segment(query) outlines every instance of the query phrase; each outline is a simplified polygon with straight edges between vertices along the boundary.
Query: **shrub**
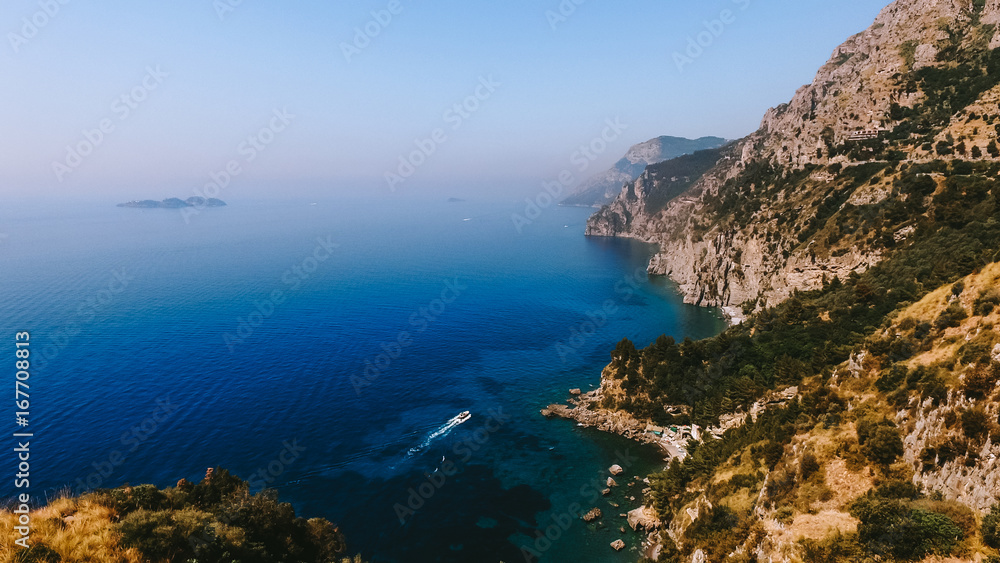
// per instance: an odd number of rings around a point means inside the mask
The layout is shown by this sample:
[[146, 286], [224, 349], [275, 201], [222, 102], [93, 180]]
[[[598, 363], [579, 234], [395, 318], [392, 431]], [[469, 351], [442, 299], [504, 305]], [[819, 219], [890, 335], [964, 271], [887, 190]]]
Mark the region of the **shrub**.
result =
[[921, 508], [914, 508], [911, 502], [898, 499], [884, 498], [870, 492], [856, 500], [850, 507], [851, 514], [859, 519], [858, 534], [859, 541], [877, 555], [893, 557], [904, 560], [917, 560], [931, 554], [946, 556], [951, 554], [963, 537], [963, 531], [946, 515]]
[[764, 447], [762, 451], [766, 466], [770, 469], [773, 469], [777, 463], [781, 460], [784, 455], [784, 445], [774, 441], [769, 441]]
[[968, 315], [962, 306], [958, 302], [953, 302], [941, 313], [935, 321], [934, 326], [937, 330], [942, 330], [959, 326], [962, 320], [966, 319]]
[[853, 535], [846, 536], [839, 532], [820, 541], [807, 539], [802, 541], [804, 556], [804, 560], [810, 563], [840, 563], [846, 561], [862, 561], [865, 555], [864, 550]]
[[985, 316], [991, 313], [997, 305], [1000, 305], [1000, 291], [993, 287], [982, 290], [974, 303], [974, 311], [977, 316]]
[[963, 390], [966, 396], [971, 399], [985, 399], [992, 395], [1000, 378], [1000, 363], [992, 361], [987, 365], [982, 363], [978, 363], [970, 368], [964, 375], [963, 384]]
[[867, 424], [859, 423], [857, 431], [862, 452], [870, 461], [887, 467], [903, 454], [903, 445], [899, 429], [887, 421], [876, 424]]
[[966, 436], [976, 442], [981, 442], [985, 440], [989, 430], [988, 421], [988, 417], [982, 409], [969, 409], [962, 413], [961, 418], [961, 422], [963, 431]]
[[815, 456], [810, 452], [806, 452], [802, 457], [800, 464], [800, 469], [803, 480], [807, 479], [821, 469], [821, 465]]
[[1000, 505], [994, 504], [989, 513], [983, 517], [981, 528], [982, 537], [985, 544], [996, 549], [1000, 549]]

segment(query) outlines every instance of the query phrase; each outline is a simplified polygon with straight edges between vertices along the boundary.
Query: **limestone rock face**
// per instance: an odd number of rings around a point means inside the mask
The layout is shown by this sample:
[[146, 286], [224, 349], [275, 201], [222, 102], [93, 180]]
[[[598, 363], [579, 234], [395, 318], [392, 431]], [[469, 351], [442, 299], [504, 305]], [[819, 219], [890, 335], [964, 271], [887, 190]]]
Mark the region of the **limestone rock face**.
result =
[[[878, 136], [898, 125], [898, 108], [914, 108], [926, 98], [921, 89], [908, 87], [909, 73], [922, 67], [948, 65], [940, 59], [951, 36], [971, 38], [978, 33], [994, 33], [988, 40], [1000, 48], [1000, 25], [995, 32], [987, 26], [1000, 23], [1000, 0], [988, 0], [980, 13], [970, 0], [897, 0], [882, 10], [872, 26], [837, 47], [811, 83], [800, 88], [789, 102], [766, 111], [756, 132], [723, 148], [718, 162], [682, 193], [664, 195], [663, 188], [670, 180], [651, 173], [652, 166], [588, 221], [587, 235], [631, 237], [659, 245], [659, 251], [649, 263], [649, 273], [669, 276], [678, 284], [686, 302], [707, 306], [773, 305], [800, 289], [813, 289], [835, 276], [844, 279], [852, 272], [861, 273], [884, 259], [886, 247], [880, 240], [859, 245], [855, 239], [826, 244], [826, 238], [809, 237], [808, 221], [819, 214], [816, 210], [838, 184], [830, 166], [858, 164], [832, 148], [841, 147], [863, 130]], [[891, 194], [891, 181], [862, 186], [846, 198], [855, 206], [882, 201]], [[739, 190], [752, 202], [752, 213], [738, 217], [725, 204], [725, 196]], [[755, 183], [747, 173], [765, 165], [776, 171], [777, 178]], [[929, 160], [934, 154], [904, 154], [905, 159]], [[983, 107], [997, 108], [992, 98], [983, 100]], [[980, 135], [994, 135], [991, 127], [983, 128]], [[898, 233], [898, 242], [904, 242], [909, 233]], [[962, 108], [952, 108], [958, 119]]]
[[995, 419], [1000, 411], [995, 403], [977, 404], [957, 394], [949, 396], [949, 403], [935, 408], [930, 400], [916, 409], [915, 416], [904, 411], [899, 414], [897, 422], [911, 429], [904, 439], [904, 459], [912, 465], [915, 471], [914, 482], [929, 491], [939, 491], [948, 499], [960, 502], [980, 511], [986, 511], [1000, 499], [1000, 444], [994, 444], [989, 437], [978, 447], [972, 448], [979, 460], [970, 468], [960, 457], [943, 463], [941, 459], [925, 465], [921, 457], [926, 448], [957, 441], [961, 438], [948, 428], [945, 415], [950, 412], [958, 412], [978, 406], [983, 408], [988, 415]]
[[655, 510], [651, 507], [647, 506], [643, 506], [628, 512], [627, 520], [629, 525], [633, 530], [652, 531], [660, 527], [660, 522], [656, 515]]

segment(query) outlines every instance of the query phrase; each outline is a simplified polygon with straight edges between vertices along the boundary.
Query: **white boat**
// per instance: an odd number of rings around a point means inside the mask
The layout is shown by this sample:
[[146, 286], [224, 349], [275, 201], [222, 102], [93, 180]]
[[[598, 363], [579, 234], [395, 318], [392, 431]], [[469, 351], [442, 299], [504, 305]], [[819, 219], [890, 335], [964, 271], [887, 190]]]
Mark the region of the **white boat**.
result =
[[467, 421], [472, 417], [470, 411], [464, 411], [458, 415], [455, 419], [456, 423], [459, 424], [463, 423]]

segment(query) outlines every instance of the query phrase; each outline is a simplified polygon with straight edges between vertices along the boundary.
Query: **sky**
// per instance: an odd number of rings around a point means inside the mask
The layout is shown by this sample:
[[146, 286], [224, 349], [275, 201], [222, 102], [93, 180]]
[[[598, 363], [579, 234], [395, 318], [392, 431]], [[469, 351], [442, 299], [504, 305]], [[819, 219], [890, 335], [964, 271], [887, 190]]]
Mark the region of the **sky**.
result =
[[817, 1], [703, 0], [699, 2], [578, 0], [508, 0], [497, 2], [385, 0], [352, 2], [233, 0], [5, 0], [0, 7], [0, 194], [9, 197], [90, 197], [136, 199], [186, 196], [215, 182], [223, 199], [281, 194], [418, 193], [461, 188], [462, 193], [537, 185], [568, 170], [576, 182], [615, 163], [631, 145], [660, 135], [741, 137], [756, 129], [766, 109], [789, 100], [846, 38], [868, 27], [888, 0]]

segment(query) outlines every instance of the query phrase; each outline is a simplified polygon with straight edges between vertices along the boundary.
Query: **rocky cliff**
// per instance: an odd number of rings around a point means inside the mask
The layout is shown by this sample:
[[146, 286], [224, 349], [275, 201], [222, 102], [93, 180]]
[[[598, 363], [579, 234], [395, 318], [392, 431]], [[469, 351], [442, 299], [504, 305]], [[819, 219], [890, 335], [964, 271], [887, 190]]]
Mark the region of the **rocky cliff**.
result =
[[795, 290], [818, 288], [824, 280], [864, 271], [881, 261], [892, 247], [907, 243], [907, 224], [887, 233], [856, 219], [867, 207], [907, 201], [895, 186], [900, 165], [952, 159], [988, 160], [997, 158], [996, 138], [1000, 129], [1000, 57], [994, 49], [1000, 46], [1000, 0], [897, 0], [883, 10], [870, 28], [852, 37], [836, 49], [811, 83], [799, 89], [791, 101], [767, 111], [757, 131], [723, 149], [717, 162], [677, 194], [669, 162], [661, 163], [662, 171], [648, 170], [589, 220], [587, 235], [632, 237], [659, 244], [660, 252], [650, 261], [650, 273], [668, 275], [679, 284], [687, 302], [710, 306], [743, 306], [754, 309], [780, 302]]
[[704, 137], [697, 139], [690, 139], [668, 136], [661, 136], [633, 146], [628, 151], [612, 168], [588, 179], [571, 195], [561, 202], [565, 205], [600, 206], [608, 203], [616, 197], [624, 184], [634, 181], [644, 170], [647, 166], [697, 151], [716, 148], [725, 143], [725, 139], [717, 137]]

